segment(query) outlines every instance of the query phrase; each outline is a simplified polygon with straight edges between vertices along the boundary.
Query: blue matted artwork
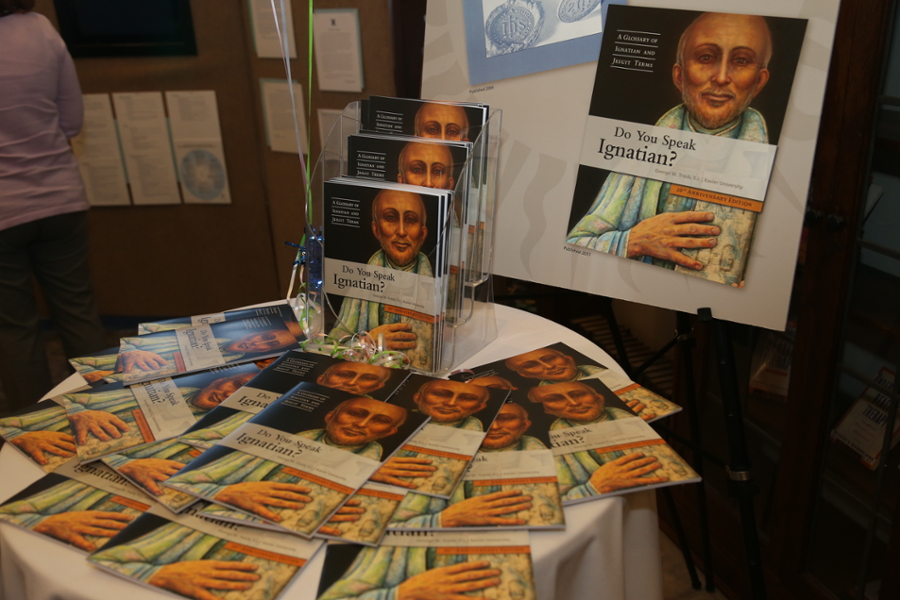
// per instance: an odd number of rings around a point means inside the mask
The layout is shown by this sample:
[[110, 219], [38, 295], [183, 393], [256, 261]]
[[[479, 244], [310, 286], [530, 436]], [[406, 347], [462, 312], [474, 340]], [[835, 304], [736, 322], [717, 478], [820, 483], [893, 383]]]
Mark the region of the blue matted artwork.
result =
[[[464, 16], [469, 73], [469, 84], [473, 86], [495, 81], [597, 60], [599, 56], [602, 33], [594, 33], [556, 42], [537, 38], [532, 46], [507, 53], [489, 56], [489, 42], [485, 33], [485, 25], [495, 12], [509, 5], [532, 5], [533, 15], [543, 21], [542, 26], [546, 29], [559, 26], [568, 27], [576, 24], [562, 21], [559, 15], [561, 5], [577, 4], [577, 0], [546, 1], [528, 0], [507, 0], [486, 15], [485, 6], [497, 3], [484, 0], [463, 0]], [[581, 16], [586, 20], [594, 18], [594, 13], [599, 12], [601, 21], [605, 23], [607, 7], [612, 4], [626, 4], [628, 0], [603, 0], [598, 6]]]

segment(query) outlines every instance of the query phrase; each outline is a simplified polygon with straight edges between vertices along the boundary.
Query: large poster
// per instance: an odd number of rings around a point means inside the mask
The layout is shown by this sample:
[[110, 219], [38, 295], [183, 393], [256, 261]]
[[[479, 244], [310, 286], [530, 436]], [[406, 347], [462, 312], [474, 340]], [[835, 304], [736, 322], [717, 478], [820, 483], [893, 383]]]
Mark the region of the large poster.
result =
[[748, 261], [757, 218], [762, 211], [807, 20], [627, 6], [610, 6], [582, 147], [566, 241], [571, 244], [726, 284], [740, 286]]
[[[428, 0], [422, 95], [425, 99], [479, 101], [504, 112], [493, 272], [498, 274], [688, 312], [709, 306], [717, 318], [782, 330], [785, 325], [839, 1], [762, 0], [749, 4], [735, 0], [685, 0], [656, 26], [634, 27], [637, 32], [657, 34], [652, 56], [654, 83], [631, 89], [598, 70], [598, 61], [486, 83], [476, 88], [468, 85], [464, 17], [460, 4], [443, 0]], [[627, 260], [573, 241], [570, 234], [594, 204], [609, 173], [594, 173], [593, 177], [579, 176], [589, 116], [598, 108], [591, 98], [625, 113], [636, 111], [622, 120], [653, 127], [664, 114], [684, 101], [674, 77], [678, 42], [683, 31], [705, 10], [764, 16], [772, 37], [769, 80], [756, 96], [759, 107], [752, 106], [766, 117], [769, 147], [778, 145], [766, 184], [754, 191], [756, 198], [684, 184], [701, 191], [762, 203], [763, 211], [754, 213], [754, 231], [742, 275], [727, 282], [710, 280], [636, 260]], [[629, 0], [626, 6], [673, 9], [668, 0]], [[658, 203], [651, 201], [629, 208], [649, 217], [658, 213]], [[722, 237], [711, 229], [685, 235], [707, 240]], [[607, 21], [603, 26], [604, 44], [613, 30]], [[615, 173], [619, 166], [589, 168]], [[736, 254], [714, 259], [727, 265]], [[621, 59], [639, 67], [633, 56]], [[605, 143], [625, 147], [604, 136]], [[637, 140], [637, 130], [632, 127], [632, 141]], [[632, 148], [636, 157], [643, 144]], [[721, 228], [717, 223], [701, 226]], [[667, 151], [689, 150], [674, 147]]]

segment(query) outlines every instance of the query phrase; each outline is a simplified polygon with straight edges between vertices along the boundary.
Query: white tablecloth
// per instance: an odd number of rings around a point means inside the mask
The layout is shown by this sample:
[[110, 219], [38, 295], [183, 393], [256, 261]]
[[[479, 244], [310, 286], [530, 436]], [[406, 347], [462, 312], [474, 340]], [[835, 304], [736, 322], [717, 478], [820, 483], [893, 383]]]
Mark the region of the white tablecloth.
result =
[[[566, 508], [567, 530], [557, 532], [532, 532], [531, 539], [538, 598], [542, 600], [571, 600], [585, 598], [600, 600], [662, 600], [662, 585], [655, 494], [650, 490], [617, 497], [589, 502]], [[0, 600], [161, 600], [173, 597], [156, 589], [141, 587], [90, 566], [78, 551], [50, 539], [0, 523]], [[498, 339], [462, 365], [475, 366], [560, 341], [612, 368], [618, 368], [610, 356], [586, 339], [563, 327], [532, 314], [497, 305]], [[42, 476], [44, 472], [7, 444], [0, 450], [0, 501], [5, 500]], [[325, 552], [319, 552], [282, 596], [286, 600], [314, 600]]]

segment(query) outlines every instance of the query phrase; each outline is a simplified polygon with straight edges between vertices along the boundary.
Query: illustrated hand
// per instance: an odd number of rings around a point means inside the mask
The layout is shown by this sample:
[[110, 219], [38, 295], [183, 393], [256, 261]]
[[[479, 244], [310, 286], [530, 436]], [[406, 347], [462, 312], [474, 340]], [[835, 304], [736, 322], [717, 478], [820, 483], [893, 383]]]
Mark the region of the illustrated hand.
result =
[[281, 522], [281, 516], [265, 507], [270, 506], [294, 509], [301, 509], [303, 504], [313, 501], [309, 494], [310, 488], [295, 484], [261, 481], [256, 482], [245, 482], [227, 486], [215, 496], [216, 500], [232, 505], [246, 511], [254, 513], [266, 519], [277, 522]]
[[499, 585], [501, 581], [499, 577], [501, 571], [497, 569], [491, 569], [489, 561], [479, 561], [475, 562], [466, 562], [446, 567], [442, 567], [429, 570], [409, 578], [397, 587], [397, 600], [474, 600], [464, 592], [481, 590]]
[[196, 600], [222, 600], [219, 596], [214, 595], [207, 590], [248, 590], [261, 576], [251, 571], [257, 570], [258, 565], [244, 562], [209, 560], [197, 560], [172, 563], [161, 568], [148, 580], [150, 584]]
[[87, 410], [68, 415], [75, 434], [75, 440], [78, 445], [86, 445], [90, 432], [101, 441], [107, 441], [121, 438], [121, 434], [130, 430], [129, 426], [118, 417], [110, 413], [94, 410]]
[[155, 495], [162, 495], [163, 489], [156, 483], [165, 481], [186, 465], [183, 463], [172, 460], [149, 458], [132, 460], [120, 468], [121, 473], [130, 478]]
[[691, 269], [700, 270], [704, 265], [700, 262], [683, 254], [679, 249], [684, 248], [710, 248], [717, 244], [716, 237], [694, 237], [698, 236], [717, 236], [721, 231], [719, 227], [697, 224], [714, 220], [714, 213], [702, 211], [684, 211], [686, 212], [662, 213], [641, 221], [630, 229], [626, 254], [628, 258], [647, 256], [668, 260]]
[[[358, 508], [361, 504], [361, 500], [357, 499], [350, 499], [340, 508], [336, 512], [328, 521], [329, 523], [358, 521], [365, 512], [365, 508]], [[318, 533], [339, 537], [343, 534], [339, 529], [325, 525], [319, 528]]]
[[417, 345], [417, 335], [412, 332], [412, 325], [407, 323], [396, 323], [378, 326], [368, 332], [377, 342], [379, 334], [384, 334], [385, 345], [387, 349], [400, 351], [405, 350], [415, 349]]
[[619, 458], [604, 464], [591, 475], [590, 484], [601, 494], [634, 487], [662, 483], [668, 481], [668, 477], [641, 477], [658, 469], [662, 466], [654, 456], [645, 457], [643, 453], [637, 452]]
[[470, 498], [449, 506], [441, 512], [441, 526], [446, 527], [481, 526], [486, 525], [524, 525], [527, 521], [517, 518], [505, 518], [501, 516], [510, 514], [531, 508], [531, 496], [524, 495], [518, 490], [507, 490]]
[[384, 465], [369, 478], [373, 481], [380, 482], [410, 489], [416, 489], [416, 484], [400, 479], [400, 477], [415, 478], [426, 477], [438, 469], [430, 464], [432, 463], [431, 459], [411, 457], [392, 457], [384, 463]]
[[45, 465], [49, 463], [44, 452], [66, 458], [74, 455], [76, 451], [73, 437], [65, 433], [53, 431], [37, 431], [33, 432], [27, 432], [9, 441], [29, 456], [40, 465]]
[[131, 372], [135, 370], [142, 371], [154, 371], [162, 368], [168, 365], [168, 361], [156, 354], [148, 351], [137, 350], [121, 353], [118, 359], [117, 371]]
[[95, 545], [82, 536], [87, 535], [110, 538], [126, 527], [133, 517], [123, 513], [103, 511], [76, 511], [49, 516], [34, 527], [34, 531], [51, 536], [88, 552], [92, 552], [96, 549]]

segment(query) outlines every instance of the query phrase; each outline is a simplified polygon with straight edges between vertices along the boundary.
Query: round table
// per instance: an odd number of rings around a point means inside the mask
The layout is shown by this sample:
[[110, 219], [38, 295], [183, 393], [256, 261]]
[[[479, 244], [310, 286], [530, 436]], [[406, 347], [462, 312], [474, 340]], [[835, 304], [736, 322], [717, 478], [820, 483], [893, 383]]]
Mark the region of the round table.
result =
[[[531, 532], [531, 541], [538, 598], [542, 600], [588, 598], [599, 600], [662, 600], [662, 581], [655, 496], [654, 491], [642, 491], [626, 495], [583, 503], [565, 508], [567, 527], [565, 531]], [[80, 552], [68, 546], [0, 522], [0, 600], [162, 600], [173, 596], [156, 588], [142, 587], [90, 566]], [[461, 368], [479, 365], [561, 341], [603, 364], [622, 372], [609, 355], [591, 342], [568, 329], [533, 314], [496, 304], [497, 339], [464, 363]], [[5, 500], [42, 476], [44, 472], [7, 444], [0, 451], [0, 502]], [[280, 597], [286, 600], [314, 600], [325, 553], [320, 551]], [[74, 376], [50, 393], [57, 394], [74, 387], [80, 377]]]

